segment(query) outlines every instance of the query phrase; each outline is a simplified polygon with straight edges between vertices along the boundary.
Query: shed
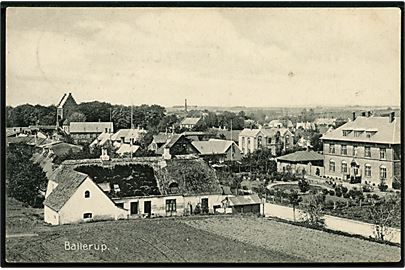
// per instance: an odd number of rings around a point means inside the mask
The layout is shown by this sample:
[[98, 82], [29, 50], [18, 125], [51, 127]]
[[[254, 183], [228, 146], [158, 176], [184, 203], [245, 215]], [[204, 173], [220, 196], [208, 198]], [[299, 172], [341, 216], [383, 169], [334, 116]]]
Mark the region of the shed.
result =
[[253, 194], [251, 195], [237, 196], [231, 197], [227, 197], [225, 200], [225, 204], [227, 204], [227, 207], [232, 208], [232, 212], [235, 213], [245, 214], [244, 213], [262, 214], [262, 209], [261, 205], [263, 204], [261, 200], [257, 194]]

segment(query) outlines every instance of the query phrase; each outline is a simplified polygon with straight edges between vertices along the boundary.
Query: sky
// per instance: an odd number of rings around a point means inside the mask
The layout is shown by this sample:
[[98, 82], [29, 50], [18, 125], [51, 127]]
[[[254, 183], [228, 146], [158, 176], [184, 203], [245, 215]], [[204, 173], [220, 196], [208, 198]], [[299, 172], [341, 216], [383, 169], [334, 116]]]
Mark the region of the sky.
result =
[[183, 105], [186, 97], [189, 105], [208, 106], [342, 106], [346, 105], [383, 106], [400, 106], [400, 10], [395, 8], [357, 8], [353, 9], [301, 8], [147, 8], [27, 8], [7, 8], [6, 24], [6, 104], [13, 106], [26, 103], [49, 105], [58, 103], [64, 93], [71, 92], [78, 103], [97, 100], [118, 104], [159, 104], [163, 106]]

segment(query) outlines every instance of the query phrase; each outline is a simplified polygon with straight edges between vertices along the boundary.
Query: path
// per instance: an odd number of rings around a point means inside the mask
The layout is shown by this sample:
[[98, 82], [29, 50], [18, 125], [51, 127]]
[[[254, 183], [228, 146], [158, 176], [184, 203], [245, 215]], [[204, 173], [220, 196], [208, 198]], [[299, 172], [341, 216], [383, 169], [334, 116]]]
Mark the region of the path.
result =
[[6, 238], [10, 238], [25, 237], [34, 237], [39, 235], [35, 233], [19, 233], [17, 234], [6, 234]]

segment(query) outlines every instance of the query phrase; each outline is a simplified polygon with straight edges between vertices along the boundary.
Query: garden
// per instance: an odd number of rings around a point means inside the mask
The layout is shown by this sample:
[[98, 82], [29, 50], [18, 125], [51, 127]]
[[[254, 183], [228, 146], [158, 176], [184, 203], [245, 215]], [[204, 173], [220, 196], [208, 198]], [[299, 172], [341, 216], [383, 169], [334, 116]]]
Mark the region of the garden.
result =
[[[340, 184], [331, 183], [326, 183], [325, 186], [309, 183], [305, 179], [301, 179], [295, 183], [276, 183], [271, 185], [266, 194], [266, 201], [269, 202], [286, 206], [291, 206], [306, 210], [308, 210], [308, 206], [312, 203], [315, 196], [317, 199], [316, 206], [318, 206], [320, 215], [328, 214], [331, 215], [370, 223], [372, 213], [378, 204], [385, 202], [386, 199], [395, 200], [398, 204], [400, 201], [400, 191], [395, 191], [391, 190], [386, 192], [377, 191], [373, 192], [372, 188], [367, 185], [360, 187], [354, 186], [350, 188]], [[389, 226], [400, 228], [401, 224], [401, 216], [399, 212], [397, 215], [393, 215]]]

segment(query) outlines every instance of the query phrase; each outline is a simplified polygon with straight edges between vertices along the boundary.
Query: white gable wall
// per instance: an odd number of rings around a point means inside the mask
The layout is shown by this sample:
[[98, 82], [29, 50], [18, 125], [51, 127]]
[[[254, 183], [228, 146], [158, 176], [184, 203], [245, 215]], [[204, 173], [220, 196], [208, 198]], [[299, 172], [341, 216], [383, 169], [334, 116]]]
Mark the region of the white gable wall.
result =
[[56, 188], [58, 184], [55, 182], [51, 180], [49, 180], [47, 186], [46, 194], [45, 195], [45, 199], [47, 198], [52, 191]]
[[59, 225], [59, 213], [58, 213], [52, 209], [45, 205], [44, 208], [44, 221], [52, 225]]
[[[90, 178], [86, 178], [71, 197], [62, 208], [59, 213], [60, 224], [83, 222], [83, 213], [92, 213], [92, 220], [114, 220], [127, 217], [126, 211], [123, 210], [117, 207], [107, 196]], [[90, 191], [90, 198], [85, 198], [85, 191]]]

